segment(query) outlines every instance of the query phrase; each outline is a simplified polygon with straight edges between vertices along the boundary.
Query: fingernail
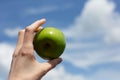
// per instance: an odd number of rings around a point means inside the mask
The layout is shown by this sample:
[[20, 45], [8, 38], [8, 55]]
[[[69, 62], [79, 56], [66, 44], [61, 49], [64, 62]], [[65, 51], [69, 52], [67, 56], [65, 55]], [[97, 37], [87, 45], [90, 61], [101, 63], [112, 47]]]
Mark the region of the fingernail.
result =
[[44, 18], [42, 18], [41, 21], [46, 21], [46, 19]]

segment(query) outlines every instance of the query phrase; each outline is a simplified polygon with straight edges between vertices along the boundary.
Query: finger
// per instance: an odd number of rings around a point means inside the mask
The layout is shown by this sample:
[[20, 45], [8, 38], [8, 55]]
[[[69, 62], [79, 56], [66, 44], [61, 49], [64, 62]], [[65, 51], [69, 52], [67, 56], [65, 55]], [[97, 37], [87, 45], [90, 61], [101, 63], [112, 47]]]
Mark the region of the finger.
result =
[[35, 22], [29, 26], [25, 29], [25, 33], [23, 45], [28, 45], [28, 46], [32, 45], [34, 37], [34, 32], [38, 29], [39, 29], [40, 26], [45, 23], [46, 20], [44, 19], [40, 19], [42, 20], [39, 20]]
[[52, 69], [57, 65], [62, 62], [62, 59], [60, 58], [56, 58], [58, 59], [54, 59], [47, 62], [43, 64], [46, 72], [47, 72]]
[[15, 56], [19, 53], [18, 52], [22, 46], [23, 44], [24, 36], [25, 30], [20, 30], [18, 34], [18, 39], [17, 43], [13, 56]]
[[43, 29], [43, 27], [41, 26], [39, 27], [34, 31], [37, 32]]

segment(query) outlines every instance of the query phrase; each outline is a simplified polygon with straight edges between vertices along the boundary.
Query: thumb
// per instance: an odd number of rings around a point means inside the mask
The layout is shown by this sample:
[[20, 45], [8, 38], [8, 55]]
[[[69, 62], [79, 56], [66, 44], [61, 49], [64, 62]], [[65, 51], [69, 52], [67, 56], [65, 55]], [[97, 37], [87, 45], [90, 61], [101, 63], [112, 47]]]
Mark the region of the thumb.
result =
[[58, 59], [54, 59], [47, 62], [43, 64], [45, 69], [46, 69], [47, 72], [52, 69], [60, 63], [62, 62], [62, 58], [56, 58]]

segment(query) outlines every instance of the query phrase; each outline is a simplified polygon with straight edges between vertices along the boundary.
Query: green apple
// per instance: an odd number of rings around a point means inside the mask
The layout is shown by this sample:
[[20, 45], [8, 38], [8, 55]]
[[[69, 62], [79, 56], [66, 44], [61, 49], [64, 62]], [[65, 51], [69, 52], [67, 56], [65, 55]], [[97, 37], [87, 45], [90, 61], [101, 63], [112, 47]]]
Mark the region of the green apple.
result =
[[36, 51], [38, 55], [44, 59], [50, 60], [53, 59], [57, 58], [62, 55], [62, 54], [64, 51], [66, 44], [65, 36], [64, 35], [59, 29], [52, 27], [48, 27], [44, 28], [36, 33], [34, 39], [33, 43], [35, 51]]

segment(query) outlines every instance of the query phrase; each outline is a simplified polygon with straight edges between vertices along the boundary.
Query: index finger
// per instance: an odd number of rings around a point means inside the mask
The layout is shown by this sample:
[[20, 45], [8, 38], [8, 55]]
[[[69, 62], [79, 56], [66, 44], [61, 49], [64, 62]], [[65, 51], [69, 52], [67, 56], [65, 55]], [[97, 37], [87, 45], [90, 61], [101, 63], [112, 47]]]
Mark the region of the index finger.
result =
[[32, 45], [34, 37], [34, 33], [40, 26], [46, 22], [46, 20], [44, 19], [40, 19], [42, 20], [39, 20], [30, 25], [31, 26], [26, 27], [25, 32], [23, 44], [23, 46], [26, 45], [27, 46], [28, 45], [29, 47], [30, 43]]
[[42, 20], [38, 20], [36, 21], [32, 24], [25, 29], [27, 29], [32, 31], [35, 32], [36, 30], [37, 29], [43, 24], [46, 22], [46, 19], [40, 19]]

